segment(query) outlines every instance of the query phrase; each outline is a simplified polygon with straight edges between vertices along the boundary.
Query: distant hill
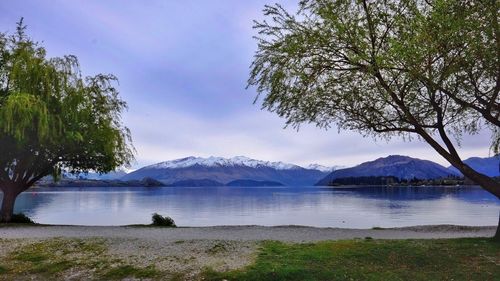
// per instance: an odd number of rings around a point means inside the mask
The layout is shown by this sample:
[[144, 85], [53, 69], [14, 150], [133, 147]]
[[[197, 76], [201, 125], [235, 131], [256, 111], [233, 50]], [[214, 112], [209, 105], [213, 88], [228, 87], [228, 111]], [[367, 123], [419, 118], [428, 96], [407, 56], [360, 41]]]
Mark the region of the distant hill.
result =
[[126, 170], [121, 169], [107, 173], [101, 174], [94, 172], [76, 174], [72, 174], [64, 171], [62, 177], [66, 179], [85, 180], [117, 180], [121, 178], [127, 174]]
[[132, 180], [128, 181], [116, 180], [105, 180], [83, 179], [76, 179], [66, 178], [59, 181], [55, 182], [50, 178], [45, 178], [36, 183], [36, 186], [43, 187], [161, 187], [166, 185], [161, 182], [150, 178], [145, 178], [141, 180]]
[[[491, 177], [500, 177], [500, 156], [496, 155], [498, 156], [488, 157], [484, 158], [476, 157], [469, 158], [463, 161], [465, 163], [475, 170], [481, 173]], [[461, 174], [455, 167], [451, 166], [447, 168], [452, 172]]]
[[399, 178], [392, 176], [362, 176], [360, 177], [350, 177], [336, 178], [330, 181], [329, 181], [328, 185], [334, 186], [353, 185], [386, 185], [401, 184], [401, 180]]
[[189, 179], [185, 180], [182, 180], [171, 183], [169, 186], [178, 187], [200, 187], [207, 186], [205, 187], [216, 186], [223, 186], [223, 184], [217, 181], [212, 180], [208, 179]]
[[[198, 180], [209, 180], [221, 183], [223, 185], [236, 180], [269, 181], [281, 183], [285, 185], [312, 185], [329, 173], [315, 169], [309, 169], [301, 167], [297, 165], [280, 162], [273, 162], [257, 160], [241, 156], [231, 158], [213, 157], [206, 158], [196, 157], [189, 157], [175, 160], [167, 161], [141, 168], [122, 177], [121, 180], [139, 180], [143, 178], [148, 177], [158, 180], [168, 185], [178, 182]], [[328, 168], [322, 167], [323, 170]]]
[[244, 187], [269, 186], [283, 186], [283, 184], [278, 182], [270, 181], [265, 181], [245, 180], [235, 180], [226, 184], [226, 186], [240, 186]]
[[364, 177], [395, 177], [404, 180], [409, 180], [414, 178], [421, 179], [433, 179], [459, 175], [459, 174], [431, 161], [413, 158], [406, 156], [392, 155], [387, 157], [377, 159], [373, 161], [363, 163], [354, 167], [350, 168], [335, 170], [324, 178], [319, 181], [316, 185], [330, 185], [330, 183], [337, 179]]

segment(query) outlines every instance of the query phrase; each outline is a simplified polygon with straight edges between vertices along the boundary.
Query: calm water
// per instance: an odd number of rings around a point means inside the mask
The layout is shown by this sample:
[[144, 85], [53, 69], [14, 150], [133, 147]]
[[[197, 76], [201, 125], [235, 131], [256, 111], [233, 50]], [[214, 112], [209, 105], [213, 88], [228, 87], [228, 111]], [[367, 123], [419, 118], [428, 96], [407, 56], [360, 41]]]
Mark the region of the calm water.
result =
[[40, 223], [54, 224], [105, 225], [117, 225], [149, 223], [153, 212], [170, 216], [181, 226], [242, 225], [302, 225], [328, 227], [370, 228], [374, 226], [388, 227], [430, 224], [497, 225], [500, 208], [500, 203], [495, 197], [477, 187], [443, 187], [393, 188], [369, 187], [346, 189], [335, 189], [316, 187], [213, 187], [191, 188], [182, 187], [148, 188], [139, 187], [129, 188], [37, 188], [20, 195], [15, 207], [16, 211], [26, 213]]

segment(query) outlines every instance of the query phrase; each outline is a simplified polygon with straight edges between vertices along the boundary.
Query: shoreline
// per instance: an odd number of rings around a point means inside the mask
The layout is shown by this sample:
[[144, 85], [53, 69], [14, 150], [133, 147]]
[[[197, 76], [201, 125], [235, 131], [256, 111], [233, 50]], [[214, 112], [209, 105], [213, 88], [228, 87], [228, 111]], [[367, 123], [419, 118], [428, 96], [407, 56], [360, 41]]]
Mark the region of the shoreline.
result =
[[363, 239], [367, 237], [375, 239], [433, 239], [479, 237], [492, 237], [496, 230], [496, 226], [472, 226], [450, 225], [425, 225], [390, 228], [357, 229], [353, 228], [325, 228], [294, 225], [268, 226], [249, 225], [231, 226], [187, 227], [168, 228], [143, 225], [113, 226], [86, 226], [64, 225], [2, 225], [0, 229], [0, 239], [47, 239], [59, 237], [64, 238], [86, 238], [91, 237], [114, 238], [129, 238], [170, 242], [181, 240], [213, 240], [236, 241], [262, 241], [273, 240], [285, 242], [311, 242], [331, 240]]

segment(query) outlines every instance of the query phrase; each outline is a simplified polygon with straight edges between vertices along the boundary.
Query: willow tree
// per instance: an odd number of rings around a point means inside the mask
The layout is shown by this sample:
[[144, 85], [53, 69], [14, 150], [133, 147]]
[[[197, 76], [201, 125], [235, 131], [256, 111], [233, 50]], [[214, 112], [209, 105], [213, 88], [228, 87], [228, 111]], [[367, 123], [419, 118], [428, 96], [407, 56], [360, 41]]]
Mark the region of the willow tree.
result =
[[0, 220], [7, 223], [11, 220], [14, 204], [18, 195], [29, 188], [42, 178], [49, 175], [58, 176], [62, 169], [78, 172], [93, 170], [99, 172], [108, 172], [119, 166], [128, 164], [133, 156], [129, 130], [121, 123], [121, 113], [126, 107], [126, 103], [120, 99], [114, 85], [117, 79], [112, 75], [99, 74], [92, 77], [82, 77], [76, 56], [68, 56], [47, 59], [45, 49], [25, 35], [25, 27], [21, 20], [18, 24], [16, 34], [0, 34], [0, 188], [3, 193]]
[[259, 94], [264, 96], [263, 108], [275, 112], [293, 126], [308, 122], [327, 128], [333, 124], [342, 129], [359, 131], [362, 135], [388, 138], [398, 136], [411, 140], [416, 137], [424, 140], [460, 172], [496, 196], [500, 198], [500, 184], [489, 177], [476, 171], [463, 162], [457, 150], [462, 136], [483, 131], [491, 132], [492, 150], [497, 154], [500, 142], [500, 36], [498, 26], [500, 2], [495, 0], [476, 1], [464, 0], [306, 0], [300, 2], [298, 12], [293, 14], [278, 5], [264, 7], [266, 20], [254, 23], [258, 33], [258, 48], [253, 62], [249, 84], [256, 86]]

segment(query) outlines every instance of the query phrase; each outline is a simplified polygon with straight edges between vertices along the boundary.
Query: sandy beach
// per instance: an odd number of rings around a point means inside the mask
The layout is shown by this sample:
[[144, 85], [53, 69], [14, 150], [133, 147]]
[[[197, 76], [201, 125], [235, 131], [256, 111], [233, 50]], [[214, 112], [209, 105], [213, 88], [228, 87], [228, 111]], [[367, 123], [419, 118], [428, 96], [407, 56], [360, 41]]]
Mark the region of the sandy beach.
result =
[[275, 240], [289, 242], [309, 242], [327, 240], [335, 240], [371, 237], [375, 239], [427, 239], [473, 237], [485, 237], [494, 236], [496, 226], [483, 226], [477, 227], [469, 226], [439, 225], [418, 226], [397, 228], [369, 229], [323, 228], [296, 226], [276, 226], [272, 227], [258, 226], [230, 226], [166, 228], [131, 226], [6, 226], [0, 227], [0, 238], [9, 239], [44, 239], [60, 237], [67, 238], [87, 238], [91, 237], [112, 238], [126, 238], [144, 240], [150, 240], [158, 242], [169, 242], [181, 240], [217, 240], [240, 241], [254, 241]]

